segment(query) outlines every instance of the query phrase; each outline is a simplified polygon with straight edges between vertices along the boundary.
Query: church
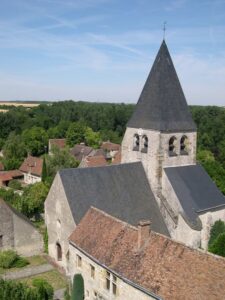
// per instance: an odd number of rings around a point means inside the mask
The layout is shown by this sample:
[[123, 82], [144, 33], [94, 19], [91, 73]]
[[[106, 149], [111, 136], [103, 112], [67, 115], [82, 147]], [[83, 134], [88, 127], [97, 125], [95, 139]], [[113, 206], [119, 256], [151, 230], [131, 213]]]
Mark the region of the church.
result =
[[122, 151], [121, 164], [91, 168], [64, 169], [57, 173], [45, 202], [45, 220], [49, 237], [49, 255], [68, 272], [69, 248], [69, 238], [74, 230], [91, 207], [94, 207], [115, 218], [135, 226], [142, 220], [151, 220], [151, 230], [171, 239], [185, 244], [193, 248], [201, 248], [207, 250], [207, 246], [211, 227], [217, 219], [225, 220], [225, 198], [200, 164], [196, 163], [197, 130], [189, 109], [165, 41], [163, 40], [133, 114], [128, 123], [122, 143]]

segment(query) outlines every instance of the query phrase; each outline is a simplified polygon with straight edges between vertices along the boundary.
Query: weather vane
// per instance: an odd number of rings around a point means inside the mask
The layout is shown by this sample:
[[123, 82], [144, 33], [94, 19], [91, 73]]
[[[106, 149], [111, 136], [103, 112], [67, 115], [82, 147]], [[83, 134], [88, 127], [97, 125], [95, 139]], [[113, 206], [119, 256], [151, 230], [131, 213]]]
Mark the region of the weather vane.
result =
[[166, 26], [167, 22], [165, 21], [163, 25], [163, 40], [165, 40], [165, 38]]

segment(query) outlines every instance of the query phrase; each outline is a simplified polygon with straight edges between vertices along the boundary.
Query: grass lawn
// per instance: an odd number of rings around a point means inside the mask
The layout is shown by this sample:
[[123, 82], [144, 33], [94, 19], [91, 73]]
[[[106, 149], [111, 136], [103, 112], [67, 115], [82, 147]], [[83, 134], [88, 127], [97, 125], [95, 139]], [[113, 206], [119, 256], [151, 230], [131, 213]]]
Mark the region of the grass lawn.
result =
[[47, 272], [37, 275], [25, 278], [18, 280], [19, 281], [25, 283], [29, 285], [32, 285], [32, 280], [38, 278], [45, 279], [48, 283], [52, 285], [53, 289], [56, 290], [64, 288], [67, 286], [67, 281], [65, 277], [60, 273], [56, 270], [52, 270], [52, 271]]

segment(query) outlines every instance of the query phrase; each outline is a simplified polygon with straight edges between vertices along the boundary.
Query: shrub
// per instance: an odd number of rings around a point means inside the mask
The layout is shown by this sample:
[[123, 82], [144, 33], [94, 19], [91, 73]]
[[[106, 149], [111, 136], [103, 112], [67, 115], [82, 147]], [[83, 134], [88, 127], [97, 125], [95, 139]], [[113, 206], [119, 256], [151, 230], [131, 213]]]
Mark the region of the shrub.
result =
[[75, 274], [74, 276], [73, 283], [72, 294], [71, 299], [74, 300], [83, 300], [84, 298], [84, 283], [83, 278], [81, 274]]
[[45, 280], [40, 278], [37, 278], [32, 281], [32, 285], [37, 288], [37, 289], [40, 299], [46, 300], [49, 299], [53, 299], [53, 297], [54, 291], [52, 286]]
[[11, 250], [7, 250], [7, 251], [0, 252], [0, 267], [4, 268], [2, 269], [7, 269], [15, 267], [20, 268], [25, 266], [29, 264], [28, 260], [24, 258], [19, 256], [15, 251]]
[[217, 238], [220, 234], [225, 233], [225, 223], [223, 221], [219, 220], [215, 222], [211, 229], [210, 234], [210, 238], [208, 244], [209, 249], [213, 244]]
[[14, 179], [10, 181], [8, 186], [13, 189], [17, 190], [21, 190], [22, 188], [21, 184], [18, 180]]
[[0, 267], [4, 268], [5, 269], [13, 267], [15, 262], [18, 258], [18, 256], [16, 252], [12, 250], [8, 250], [6, 251], [0, 252]]
[[24, 267], [29, 264], [29, 262], [26, 258], [18, 256], [18, 258], [14, 261], [13, 266], [13, 267], [20, 268]]
[[53, 298], [53, 288], [46, 281], [42, 280], [38, 280], [36, 279], [33, 283], [33, 287], [28, 287], [26, 284], [13, 281], [11, 281], [0, 279], [0, 299], [3, 300], [52, 300]]
[[215, 254], [225, 257], [225, 232], [220, 234], [219, 235], [213, 243], [209, 248], [209, 251]]

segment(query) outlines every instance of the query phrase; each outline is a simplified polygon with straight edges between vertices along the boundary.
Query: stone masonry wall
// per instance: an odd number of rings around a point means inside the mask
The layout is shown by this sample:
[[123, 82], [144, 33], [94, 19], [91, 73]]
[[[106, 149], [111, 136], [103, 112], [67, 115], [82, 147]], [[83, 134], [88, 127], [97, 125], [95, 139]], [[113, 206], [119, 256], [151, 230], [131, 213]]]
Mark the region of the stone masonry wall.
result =
[[[45, 222], [47, 227], [48, 233], [48, 239], [49, 255], [61, 266], [66, 270], [67, 262], [67, 256], [69, 244], [68, 243], [68, 239], [71, 233], [72, 233], [76, 226], [69, 206], [59, 174], [57, 174], [54, 180], [46, 200], [45, 203]], [[62, 261], [57, 261], [57, 243], [61, 244], [62, 250]]]
[[14, 237], [13, 218], [12, 213], [5, 204], [1, 201], [0, 202], [0, 235], [2, 238], [2, 246], [0, 249], [1, 250], [5, 250], [14, 247]]
[[[75, 274], [81, 274], [84, 280], [85, 294], [85, 300], [121, 300], [145, 300], [156, 299], [152, 297], [133, 287], [125, 282], [121, 279], [117, 277], [116, 282], [117, 289], [116, 291], [116, 295], [113, 294], [112, 288], [113, 274], [110, 274], [110, 290], [106, 290], [106, 269], [96, 263], [77, 249], [71, 245], [69, 247], [70, 254], [70, 258], [68, 263], [71, 279], [71, 283]], [[79, 268], [78, 263], [77, 255], [81, 256], [82, 264]], [[94, 273], [94, 279], [91, 275], [91, 266], [93, 266], [95, 270]]]

